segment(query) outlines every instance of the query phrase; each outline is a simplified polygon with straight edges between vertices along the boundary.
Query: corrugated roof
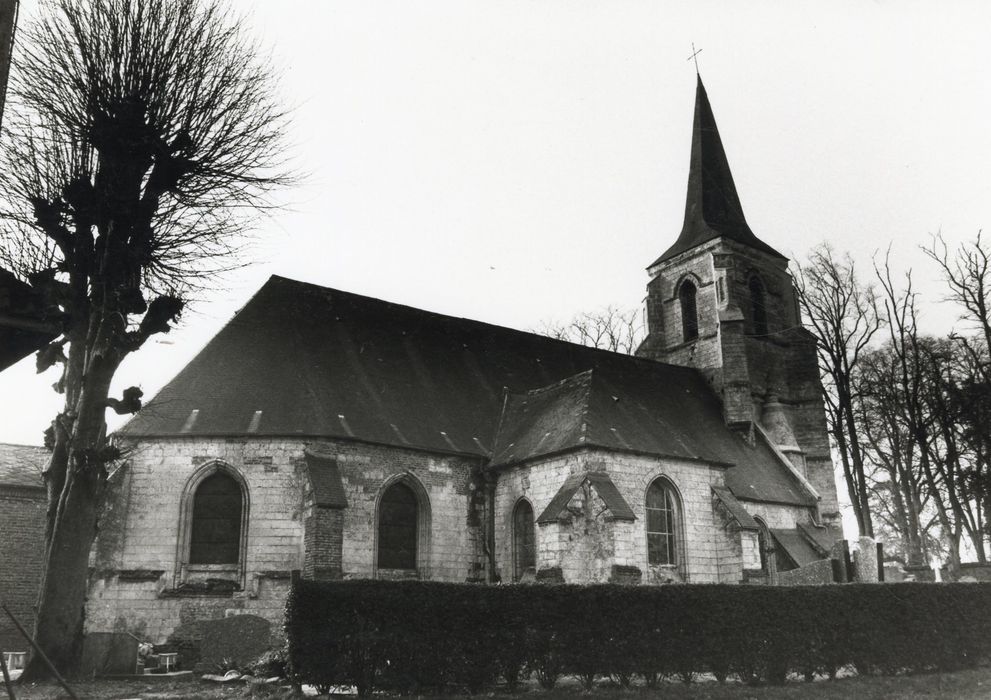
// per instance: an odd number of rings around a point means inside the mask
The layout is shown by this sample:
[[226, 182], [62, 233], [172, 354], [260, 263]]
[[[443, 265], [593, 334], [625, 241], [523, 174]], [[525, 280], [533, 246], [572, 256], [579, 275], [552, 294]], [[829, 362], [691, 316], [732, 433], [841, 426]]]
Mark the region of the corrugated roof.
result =
[[606, 472], [584, 472], [569, 476], [536, 521], [538, 524], [549, 523], [558, 520], [562, 513], [577, 491], [586, 482], [590, 483], [609, 510], [611, 517], [617, 520], [636, 520], [635, 516], [632, 510]]
[[43, 471], [46, 467], [51, 453], [44, 447], [29, 446], [0, 443], [0, 486], [11, 486], [21, 488], [44, 488]]
[[[574, 445], [583, 418], [587, 444], [736, 466], [726, 476], [736, 497], [806, 505], [811, 500], [762, 442], [752, 448], [724, 426], [720, 401], [698, 371], [592, 348], [470, 320], [457, 318], [273, 276], [220, 333], [119, 432], [127, 436], [293, 436], [342, 438], [440, 452], [490, 457], [503, 415], [498, 451], [507, 455], [507, 444], [523, 444], [528, 455], [542, 450], [541, 435], [547, 445]], [[574, 411], [582, 404], [588, 407], [584, 418]]]
[[698, 77], [694, 116], [693, 132], [684, 224], [678, 239], [650, 267], [717, 237], [725, 237], [747, 245], [780, 258], [784, 256], [758, 238], [747, 224], [706, 91], [700, 77]]
[[336, 457], [317, 453], [308, 449], [304, 451], [305, 463], [313, 492], [314, 506], [339, 509], [347, 508], [347, 499]]

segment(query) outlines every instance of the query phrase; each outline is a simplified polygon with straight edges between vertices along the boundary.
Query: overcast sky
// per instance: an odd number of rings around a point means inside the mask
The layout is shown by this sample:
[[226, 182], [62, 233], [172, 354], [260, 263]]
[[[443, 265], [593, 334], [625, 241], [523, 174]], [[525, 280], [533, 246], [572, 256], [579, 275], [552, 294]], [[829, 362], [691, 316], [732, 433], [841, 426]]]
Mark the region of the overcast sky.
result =
[[[239, 0], [233, 3], [281, 71], [280, 97], [293, 108], [291, 151], [304, 182], [281, 196], [286, 208], [259, 223], [253, 266], [231, 275], [184, 317], [181, 328], [144, 349], [118, 372], [116, 389], [139, 384], [149, 396], [159, 389], [273, 273], [440, 312], [525, 329], [605, 306], [638, 307], [644, 297], [647, 265], [675, 240], [683, 219], [695, 84], [690, 44], [702, 49], [699, 63], [748, 221], [758, 237], [796, 260], [822, 240], [853, 253], [866, 268], [872, 253], [893, 243], [896, 265], [915, 267], [928, 328], [944, 333], [953, 323], [953, 310], [935, 303], [940, 291], [917, 248], [938, 230], [951, 242], [968, 240], [990, 221], [991, 131], [988, 127], [991, 2], [932, 2], [551, 2], [334, 2], [311, 0]], [[0, 409], [0, 441], [37, 444], [59, 405], [52, 372], [37, 378], [30, 358], [0, 375]], [[36, 3], [23, 1], [21, 22], [31, 19]]]

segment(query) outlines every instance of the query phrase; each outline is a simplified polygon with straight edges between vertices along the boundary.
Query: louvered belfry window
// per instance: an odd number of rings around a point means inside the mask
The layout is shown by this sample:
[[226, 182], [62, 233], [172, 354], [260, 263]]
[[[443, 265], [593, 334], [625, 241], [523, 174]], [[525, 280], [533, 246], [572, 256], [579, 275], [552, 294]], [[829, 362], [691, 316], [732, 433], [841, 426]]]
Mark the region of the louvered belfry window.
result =
[[677, 503], [672, 488], [661, 479], [654, 481], [648, 489], [646, 499], [646, 525], [648, 560], [650, 565], [678, 565]]
[[760, 279], [755, 275], [749, 279], [749, 289], [751, 300], [753, 323], [753, 334], [761, 336], [768, 335], [768, 323], [766, 303], [766, 295], [764, 287]]
[[221, 472], [217, 472], [203, 480], [197, 488], [194, 497], [189, 560], [190, 564], [237, 564], [239, 560], [243, 504], [241, 488], [233, 478]]
[[402, 483], [395, 483], [383, 495], [379, 505], [378, 542], [378, 567], [384, 569], [417, 569], [418, 507], [416, 495], [410, 487]]
[[687, 342], [698, 337], [697, 292], [695, 285], [686, 279], [681, 285], [678, 292], [681, 313], [683, 336], [683, 341]]

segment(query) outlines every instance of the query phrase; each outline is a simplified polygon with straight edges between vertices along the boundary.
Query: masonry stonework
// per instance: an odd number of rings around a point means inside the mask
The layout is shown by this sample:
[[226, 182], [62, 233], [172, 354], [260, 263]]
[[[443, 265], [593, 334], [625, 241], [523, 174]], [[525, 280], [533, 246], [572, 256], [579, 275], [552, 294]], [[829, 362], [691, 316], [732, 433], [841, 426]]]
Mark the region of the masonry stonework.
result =
[[[538, 515], [547, 507], [567, 476], [588, 471], [605, 471], [633, 510], [636, 519], [632, 523], [608, 522], [602, 518], [590, 523], [585, 513], [604, 511], [601, 500], [594, 496], [583, 503], [578, 492], [570, 505], [582, 515], [576, 519], [583, 534], [587, 527], [592, 536], [590, 542], [578, 537], [573, 522], [566, 527], [557, 523], [537, 526], [537, 569], [559, 567], [567, 582], [607, 581], [612, 565], [636, 567], [643, 571], [643, 583], [661, 583], [671, 581], [709, 582], [739, 582], [742, 577], [739, 561], [739, 537], [720, 528], [711, 501], [711, 486], [723, 484], [723, 469], [699, 463], [590, 449], [514, 467], [500, 474], [495, 499], [496, 525], [496, 563], [502, 579], [508, 581], [512, 571], [512, 513], [519, 499], [526, 498]], [[679, 571], [665, 566], [651, 566], [647, 560], [645, 499], [648, 487], [655, 479], [665, 477], [677, 490], [680, 502]]]
[[[279, 630], [291, 570], [298, 569], [315, 578], [375, 577], [376, 503], [385, 485], [398, 476], [415, 479], [424, 487], [430, 505], [425, 565], [417, 574], [422, 578], [459, 582], [478, 577], [483, 567], [478, 524], [470, 525], [474, 461], [400, 449], [339, 441], [175, 438], [141, 442], [133, 451], [125, 468], [111, 480], [111, 505], [104, 514], [94, 556], [87, 619], [87, 631], [123, 630], [160, 642], [180, 623], [246, 612], [266, 618]], [[216, 571], [190, 572], [181, 540], [182, 502], [187, 482], [206, 465], [218, 462], [230, 467], [245, 480], [248, 495], [244, 560], [237, 574]], [[313, 508], [303, 462], [307, 446], [336, 456], [349, 505], [343, 510]], [[234, 578], [232, 590], [213, 591], [189, 590], [183, 585], [217, 576]]]

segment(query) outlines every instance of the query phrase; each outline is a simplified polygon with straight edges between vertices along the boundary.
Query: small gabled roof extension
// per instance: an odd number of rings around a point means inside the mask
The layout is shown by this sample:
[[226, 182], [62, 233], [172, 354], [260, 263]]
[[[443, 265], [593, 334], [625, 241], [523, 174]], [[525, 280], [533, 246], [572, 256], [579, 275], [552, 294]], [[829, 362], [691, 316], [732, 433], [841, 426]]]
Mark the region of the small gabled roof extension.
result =
[[304, 453], [306, 468], [313, 494], [313, 504], [320, 508], [341, 509], [346, 508], [348, 504], [336, 457], [332, 455], [322, 454], [306, 449]]
[[631, 521], [636, 519], [632, 510], [606, 472], [590, 471], [572, 475], [567, 478], [546, 508], [536, 520], [537, 524], [545, 524], [559, 520], [574, 495], [587, 481], [602, 500], [609, 511], [610, 517], [616, 520], [626, 520]]
[[810, 542], [797, 526], [793, 529], [771, 529], [771, 534], [776, 543], [792, 560], [798, 566], [803, 566], [825, 558], [820, 550]]

